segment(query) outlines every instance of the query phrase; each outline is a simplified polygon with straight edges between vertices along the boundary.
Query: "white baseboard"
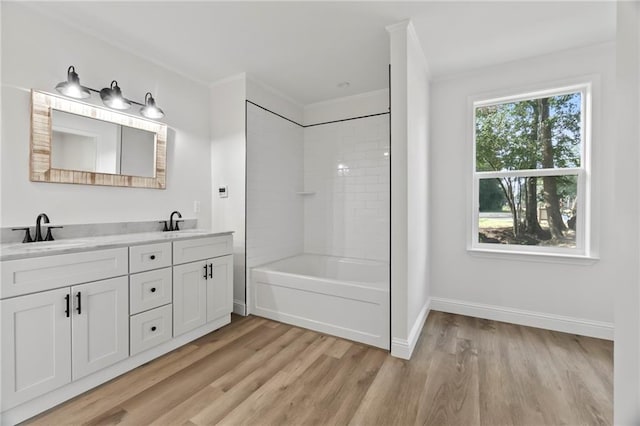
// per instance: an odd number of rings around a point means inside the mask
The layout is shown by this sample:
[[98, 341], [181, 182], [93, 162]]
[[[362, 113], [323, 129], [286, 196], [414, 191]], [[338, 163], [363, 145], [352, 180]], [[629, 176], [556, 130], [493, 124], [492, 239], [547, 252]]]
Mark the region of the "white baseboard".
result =
[[392, 356], [404, 359], [410, 359], [413, 352], [429, 313], [432, 308], [432, 304], [431, 299], [428, 299], [418, 315], [411, 329], [407, 339], [392, 338], [391, 347], [391, 354]]
[[613, 340], [614, 332], [614, 325], [610, 323], [583, 319], [552, 314], [491, 305], [482, 304], [452, 299], [433, 297], [431, 301], [431, 309], [439, 311], [486, 319], [545, 329], [603, 339]]
[[243, 301], [235, 300], [234, 298], [233, 305], [233, 313], [243, 316], [247, 316], [246, 307], [245, 303]]

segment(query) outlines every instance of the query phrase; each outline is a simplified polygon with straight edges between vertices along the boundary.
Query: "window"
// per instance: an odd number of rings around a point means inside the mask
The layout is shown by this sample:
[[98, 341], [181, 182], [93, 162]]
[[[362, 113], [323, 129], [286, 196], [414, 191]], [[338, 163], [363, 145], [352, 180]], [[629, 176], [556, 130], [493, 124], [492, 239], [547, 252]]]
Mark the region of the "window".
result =
[[581, 255], [587, 255], [588, 241], [586, 233], [588, 218], [588, 172], [587, 161], [590, 85], [582, 85], [505, 98], [475, 102], [473, 106], [474, 116], [474, 147], [472, 248], [508, 251]]

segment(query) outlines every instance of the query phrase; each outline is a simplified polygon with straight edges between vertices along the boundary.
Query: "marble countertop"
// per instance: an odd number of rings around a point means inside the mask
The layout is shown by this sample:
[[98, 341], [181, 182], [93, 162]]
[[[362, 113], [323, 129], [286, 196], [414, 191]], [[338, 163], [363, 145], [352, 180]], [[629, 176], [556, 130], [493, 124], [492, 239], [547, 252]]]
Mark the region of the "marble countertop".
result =
[[187, 230], [164, 232], [145, 232], [92, 237], [72, 238], [30, 243], [10, 243], [0, 244], [0, 261], [22, 259], [71, 253], [148, 244], [202, 237], [226, 235], [232, 234], [233, 231], [218, 232], [202, 229], [187, 229]]

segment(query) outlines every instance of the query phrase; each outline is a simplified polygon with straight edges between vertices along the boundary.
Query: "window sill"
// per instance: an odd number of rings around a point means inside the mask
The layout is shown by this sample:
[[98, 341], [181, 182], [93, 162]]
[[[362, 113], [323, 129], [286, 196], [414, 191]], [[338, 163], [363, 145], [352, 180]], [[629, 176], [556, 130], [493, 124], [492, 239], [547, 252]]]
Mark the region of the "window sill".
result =
[[485, 248], [479, 248], [468, 248], [467, 251], [471, 256], [485, 258], [520, 261], [535, 262], [582, 265], [590, 265], [594, 264], [600, 260], [598, 256], [579, 255], [559, 253], [530, 252], [511, 250], [500, 250]]

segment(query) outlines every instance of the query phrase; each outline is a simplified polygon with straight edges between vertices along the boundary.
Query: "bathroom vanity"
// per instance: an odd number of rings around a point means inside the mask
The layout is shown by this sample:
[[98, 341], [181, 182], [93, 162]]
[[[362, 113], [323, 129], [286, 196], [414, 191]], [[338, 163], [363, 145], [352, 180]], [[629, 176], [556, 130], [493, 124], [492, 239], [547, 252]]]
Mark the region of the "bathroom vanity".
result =
[[229, 323], [233, 305], [233, 244], [231, 232], [216, 233], [191, 229], [186, 231], [141, 233], [25, 244], [4, 244], [0, 246], [1, 396], [1, 424], [13, 424], [37, 414]]

